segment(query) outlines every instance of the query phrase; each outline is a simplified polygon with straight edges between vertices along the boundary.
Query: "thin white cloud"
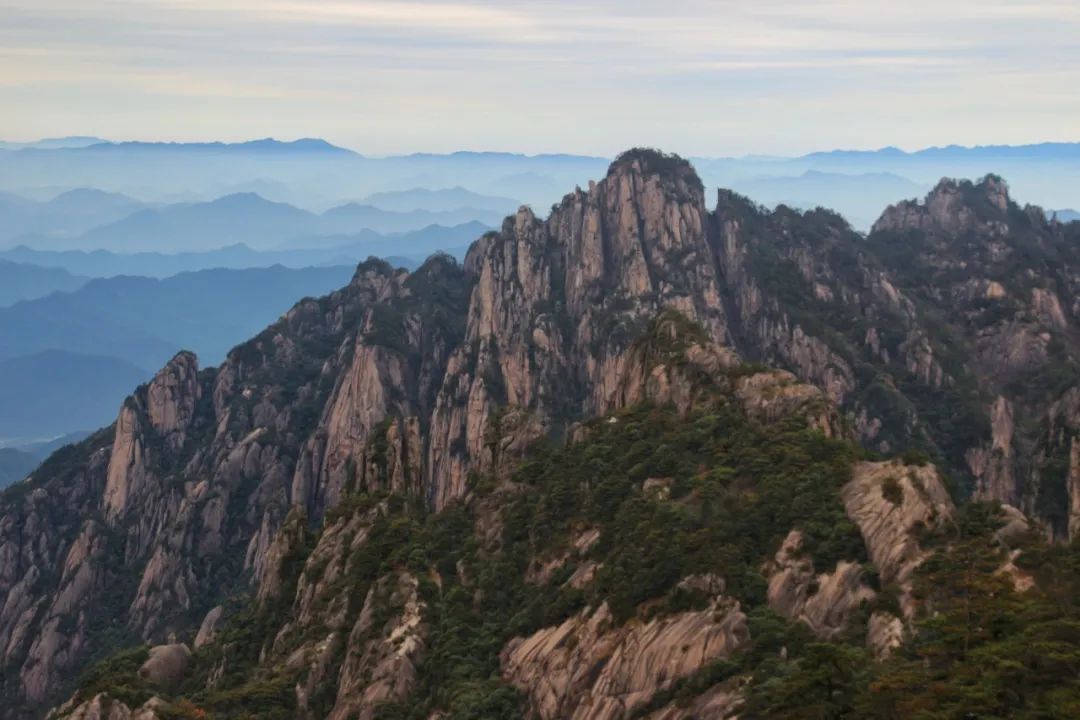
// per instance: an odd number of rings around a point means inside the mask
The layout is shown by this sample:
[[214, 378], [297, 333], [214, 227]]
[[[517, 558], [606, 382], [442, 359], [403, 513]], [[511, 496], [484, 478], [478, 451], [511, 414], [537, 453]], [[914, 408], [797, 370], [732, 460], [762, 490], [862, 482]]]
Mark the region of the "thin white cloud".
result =
[[[915, 145], [927, 142], [985, 142], [1021, 134], [1034, 141], [1073, 127], [1080, 101], [1066, 92], [1080, 81], [1080, 3], [974, 0], [755, 0], [591, 0], [542, 2], [219, 0], [0, 0], [0, 137], [91, 131], [112, 136], [200, 137], [284, 134], [324, 135], [371, 152], [464, 147], [608, 152], [653, 138], [677, 137], [696, 153], [795, 150], [857, 143]], [[198, 103], [200, 123], [187, 122]]]

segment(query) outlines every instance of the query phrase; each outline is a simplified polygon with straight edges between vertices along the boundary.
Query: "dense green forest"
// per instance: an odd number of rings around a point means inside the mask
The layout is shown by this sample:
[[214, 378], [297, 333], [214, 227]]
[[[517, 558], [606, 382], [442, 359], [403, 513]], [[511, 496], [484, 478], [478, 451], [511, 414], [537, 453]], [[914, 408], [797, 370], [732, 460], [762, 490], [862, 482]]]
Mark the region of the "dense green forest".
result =
[[[888, 588], [859, 611], [844, 634], [828, 642], [768, 609], [763, 566], [790, 528], [801, 528], [818, 572], [843, 559], [864, 563], [870, 579], [875, 576], [857, 529], [845, 515], [839, 492], [864, 452], [845, 440], [828, 439], [797, 416], [768, 426], [753, 422], [733, 403], [721, 399], [681, 416], [673, 408], [644, 405], [585, 425], [581, 441], [561, 447], [548, 442], [536, 446], [507, 482], [474, 475], [471, 498], [434, 515], [406, 498], [355, 492], [326, 517], [323, 532], [359, 518], [368, 535], [337, 582], [354, 615], [383, 577], [405, 570], [419, 579], [428, 640], [415, 691], [406, 702], [385, 703], [375, 713], [381, 720], [420, 720], [437, 711], [454, 720], [522, 717], [525, 699], [500, 675], [499, 652], [509, 640], [561, 622], [581, 609], [607, 602], [618, 621], [639, 621], [704, 605], [705, 598], [677, 586], [689, 574], [716, 573], [747, 614], [751, 639], [733, 655], [681, 680], [634, 713], [639, 718], [672, 701], [681, 703], [722, 682], [743, 688], [743, 718], [1062, 718], [1080, 715], [1080, 550], [1045, 544], [1032, 533], [1001, 535], [1002, 517], [988, 505], [964, 504], [955, 522], [920, 539], [929, 554], [914, 583], [920, 611], [907, 643], [886, 660], [874, 661], [865, 646], [866, 622], [873, 609], [896, 607]], [[284, 648], [269, 643], [288, 620], [301, 570], [320, 537], [297, 515], [288, 530], [294, 537], [285, 591], [273, 603], [233, 597], [229, 621], [215, 642], [196, 650], [192, 671], [158, 714], [177, 718], [294, 718], [299, 670], [285, 661], [290, 649], [328, 631], [319, 624], [288, 635]], [[136, 646], [93, 666], [80, 680], [80, 698], [102, 692], [133, 705], [164, 693], [136, 675], [148, 648]], [[527, 583], [531, 562], [571, 555], [547, 583]], [[311, 717], [323, 717], [333, 704], [337, 686], [330, 680], [309, 703]], [[578, 590], [564, 582], [586, 561], [600, 566], [593, 582]], [[999, 569], [1012, 552], [1017, 573], [1034, 584], [1023, 593]], [[580, 557], [568, 552], [582, 531], [596, 529], [600, 538]], [[397, 611], [389, 599], [381, 609], [384, 624]], [[343, 646], [336, 651], [329, 679], [345, 659]], [[494, 538], [478, 531], [480, 525], [499, 528]], [[309, 564], [303, 580], [317, 581]]]

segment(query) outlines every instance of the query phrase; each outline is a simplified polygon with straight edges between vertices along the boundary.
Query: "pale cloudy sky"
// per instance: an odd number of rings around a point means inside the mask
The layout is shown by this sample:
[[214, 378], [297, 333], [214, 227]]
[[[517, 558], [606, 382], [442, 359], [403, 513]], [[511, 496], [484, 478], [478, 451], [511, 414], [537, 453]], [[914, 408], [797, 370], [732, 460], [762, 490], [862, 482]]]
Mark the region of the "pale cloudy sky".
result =
[[630, 145], [651, 144], [695, 155], [798, 152], [835, 148], [1080, 140], [1080, 1], [930, 0], [678, 0], [476, 1], [288, 0], [0, 0], [0, 139], [20, 140], [53, 135], [94, 134], [116, 139], [225, 140], [319, 136], [369, 154], [474, 149], [610, 154]]

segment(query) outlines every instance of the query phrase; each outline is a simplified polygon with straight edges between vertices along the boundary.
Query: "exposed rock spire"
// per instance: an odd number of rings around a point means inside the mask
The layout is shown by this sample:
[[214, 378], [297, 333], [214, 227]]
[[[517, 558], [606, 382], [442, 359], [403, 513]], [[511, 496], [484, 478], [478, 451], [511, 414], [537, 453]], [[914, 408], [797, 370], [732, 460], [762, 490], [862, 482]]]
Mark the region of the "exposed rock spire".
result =
[[107, 519], [115, 520], [125, 512], [127, 508], [141, 499], [146, 490], [145, 483], [152, 480], [145, 471], [157, 460], [157, 447], [162, 444], [167, 452], [177, 452], [183, 445], [201, 395], [196, 357], [191, 352], [180, 352], [146, 385], [124, 401], [116, 425], [116, 433], [109, 465], [103, 502]]

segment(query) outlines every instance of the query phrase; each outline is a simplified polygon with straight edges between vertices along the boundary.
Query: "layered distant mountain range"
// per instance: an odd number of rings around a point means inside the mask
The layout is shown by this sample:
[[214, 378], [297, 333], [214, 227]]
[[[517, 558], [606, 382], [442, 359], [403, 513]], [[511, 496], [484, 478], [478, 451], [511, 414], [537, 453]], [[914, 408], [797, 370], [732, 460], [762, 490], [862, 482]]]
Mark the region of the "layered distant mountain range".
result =
[[[414, 229], [430, 223], [455, 224], [467, 220], [493, 221], [485, 212], [499, 214], [514, 210], [504, 202], [508, 197], [541, 210], [558, 201], [567, 186], [582, 185], [603, 172], [609, 160], [601, 157], [477, 152], [370, 157], [318, 140], [283, 142], [268, 139], [243, 143], [185, 143], [97, 142], [92, 138], [76, 138], [0, 148], [0, 190], [46, 200], [67, 189], [92, 188], [126, 195], [150, 204], [203, 203], [236, 193], [255, 193], [270, 201], [288, 204], [317, 213], [356, 201], [389, 212], [411, 213], [421, 208], [434, 215], [412, 218], [388, 215], [365, 226], [379, 231]], [[1080, 143], [1044, 143], [1018, 146], [943, 147], [907, 152], [896, 149], [821, 152], [795, 157], [694, 158], [694, 162], [706, 186], [731, 188], [767, 205], [784, 204], [802, 209], [824, 206], [840, 212], [859, 229], [866, 231], [882, 206], [896, 198], [921, 196], [942, 177], [977, 177], [994, 171], [1009, 177], [1015, 195], [1047, 207], [1076, 207], [1080, 176]], [[148, 216], [141, 221], [119, 231], [153, 229], [154, 219]], [[474, 209], [469, 218], [452, 214], [463, 208]], [[286, 223], [300, 221], [283, 213]]]
[[[220, 360], [237, 339], [247, 337], [278, 317], [302, 297], [323, 295], [351, 277], [352, 265], [291, 269], [280, 267], [186, 272], [163, 279], [127, 276], [90, 280], [77, 289], [0, 307], [0, 445], [20, 444], [96, 427], [113, 415], [128, 388], [149, 378], [155, 369], [181, 349], [193, 348], [212, 363]], [[23, 266], [14, 266], [10, 272], [26, 272]]]
[[[480, 204], [500, 205], [503, 209], [480, 209], [469, 205], [440, 210], [388, 210], [365, 203], [349, 203], [315, 214], [284, 203], [271, 202], [254, 193], [229, 194], [212, 201], [149, 206], [122, 195], [87, 189], [67, 191], [44, 203], [12, 195], [0, 196], [0, 245], [24, 245], [39, 250], [104, 250], [120, 252], [203, 252], [243, 243], [259, 250], [323, 248], [366, 240], [375, 243], [392, 235], [471, 223], [497, 224], [505, 213], [515, 211], [519, 203], [453, 190], [463, 202], [473, 198]], [[382, 202], [399, 206], [406, 203], [405, 197], [416, 197], [416, 202], [439, 204], [440, 194], [412, 192], [382, 196]], [[411, 249], [399, 238], [404, 252]]]

